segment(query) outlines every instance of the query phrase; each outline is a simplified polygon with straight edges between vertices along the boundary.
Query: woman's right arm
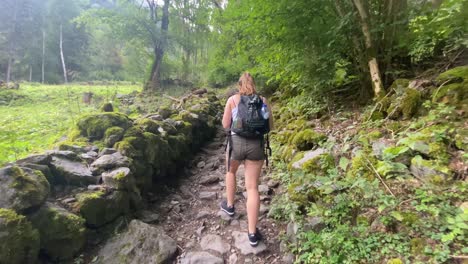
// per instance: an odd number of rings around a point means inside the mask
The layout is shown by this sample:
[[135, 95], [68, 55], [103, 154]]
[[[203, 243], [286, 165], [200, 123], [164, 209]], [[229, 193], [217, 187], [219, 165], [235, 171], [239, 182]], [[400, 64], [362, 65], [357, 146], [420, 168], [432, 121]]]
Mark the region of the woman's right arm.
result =
[[231, 103], [232, 97], [230, 97], [227, 101], [225, 107], [223, 116], [222, 123], [224, 129], [229, 129], [231, 125], [232, 111], [231, 107]]

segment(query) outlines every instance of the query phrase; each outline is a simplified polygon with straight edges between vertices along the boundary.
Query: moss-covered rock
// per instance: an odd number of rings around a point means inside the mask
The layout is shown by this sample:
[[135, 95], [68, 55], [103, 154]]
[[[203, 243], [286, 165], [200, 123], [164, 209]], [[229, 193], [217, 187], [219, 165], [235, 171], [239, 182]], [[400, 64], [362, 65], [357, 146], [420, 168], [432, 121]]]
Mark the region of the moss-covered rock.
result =
[[143, 118], [136, 121], [136, 125], [138, 125], [141, 129], [141, 130], [145, 132], [149, 132], [155, 134], [160, 134], [160, 127], [161, 127], [159, 122], [162, 122], [160, 121], [156, 121], [151, 119], [145, 118]]
[[158, 111], [158, 112], [161, 116], [164, 119], [168, 118], [175, 112], [168, 106], [161, 106]]
[[112, 103], [106, 103], [101, 106], [101, 111], [104, 112], [114, 112], [114, 109]]
[[405, 93], [402, 99], [401, 108], [402, 113], [404, 119], [408, 119], [412, 117], [417, 111], [421, 104], [421, 92], [419, 91], [414, 89], [408, 88]]
[[432, 102], [440, 102], [448, 104], [457, 106], [464, 102], [468, 97], [468, 80], [458, 83], [446, 84], [441, 87], [433, 91], [432, 98]]
[[450, 82], [452, 83], [457, 82], [461, 82], [464, 80], [468, 80], [468, 66], [459, 66], [442, 73], [436, 78], [436, 81], [440, 84], [444, 83], [445, 82]]
[[0, 169], [0, 207], [5, 208], [12, 209], [18, 212], [24, 212], [38, 207], [44, 203], [50, 191], [50, 186], [46, 178], [40, 171], [18, 166], [8, 166]]
[[113, 147], [116, 142], [120, 141], [123, 137], [125, 130], [124, 128], [116, 126], [108, 128], [105, 132], [104, 139], [104, 143], [105, 143], [107, 147]]
[[334, 159], [332, 155], [328, 153], [324, 153], [324, 154], [319, 155], [307, 161], [302, 164], [302, 169], [306, 172], [311, 173], [315, 175], [326, 175], [328, 170], [334, 168], [335, 166]]
[[107, 129], [117, 126], [125, 129], [129, 128], [132, 124], [131, 120], [125, 115], [118, 113], [102, 113], [89, 115], [83, 117], [77, 122], [77, 126], [80, 131], [80, 135], [87, 137], [92, 140], [98, 140], [103, 138]]
[[408, 79], [396, 79], [389, 88], [390, 91], [394, 91], [397, 95], [401, 95], [404, 94], [404, 93], [408, 87], [410, 82]]
[[445, 182], [449, 177], [452, 173], [449, 167], [441, 164], [436, 161], [432, 160], [425, 160], [419, 155], [414, 157], [411, 161], [411, 165], [410, 169], [412, 174], [417, 177], [431, 182], [436, 184]]
[[86, 220], [86, 224], [91, 227], [99, 227], [114, 220], [119, 216], [129, 212], [129, 200], [128, 193], [121, 191], [115, 191], [110, 193], [106, 193], [102, 191], [89, 191], [77, 194], [76, 197], [77, 201], [75, 207], [83, 218]]
[[454, 138], [454, 144], [458, 149], [462, 150], [466, 150], [466, 148], [468, 145], [468, 129], [462, 127], [457, 129]]
[[43, 206], [35, 213], [28, 217], [33, 225], [39, 231], [40, 237], [40, 249], [53, 260], [58, 261], [71, 259], [83, 248], [86, 242], [86, 237], [85, 220], [81, 217], [71, 213], [62, 208], [49, 203], [48, 203]]
[[291, 143], [298, 149], [303, 151], [312, 149], [312, 148], [317, 146], [321, 143], [326, 140], [326, 135], [322, 134], [323, 133], [316, 132], [311, 129], [306, 129], [296, 133], [296, 134], [292, 139], [290, 143]]
[[36, 263], [37, 261], [39, 250], [39, 235], [38, 231], [34, 229], [29, 221], [23, 215], [18, 215], [15, 211], [8, 209], [0, 208], [0, 263], [18, 264], [31, 263]]
[[360, 151], [355, 155], [351, 161], [351, 166], [349, 170], [347, 171], [346, 176], [352, 178], [362, 178], [370, 180], [373, 180], [375, 177], [375, 173], [372, 169], [371, 165], [375, 167], [377, 163], [377, 161], [373, 156], [362, 151]]

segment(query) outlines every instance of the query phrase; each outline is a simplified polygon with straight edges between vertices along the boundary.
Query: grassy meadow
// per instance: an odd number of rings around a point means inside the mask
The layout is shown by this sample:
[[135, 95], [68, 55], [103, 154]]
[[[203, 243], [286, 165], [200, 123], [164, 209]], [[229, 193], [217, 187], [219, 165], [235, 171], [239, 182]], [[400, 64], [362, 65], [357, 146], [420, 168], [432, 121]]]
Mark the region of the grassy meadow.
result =
[[[41, 152], [47, 149], [51, 149], [57, 141], [64, 137], [80, 115], [88, 113], [97, 112], [102, 104], [106, 102], [112, 102], [117, 109], [131, 115], [133, 110], [118, 101], [117, 95], [129, 94], [135, 91], [141, 91], [141, 84], [84, 85], [77, 84], [61, 85], [44, 85], [31, 83], [21, 84], [20, 90], [0, 90], [0, 165], [26, 156], [32, 153]], [[84, 92], [93, 92], [93, 98], [89, 105], [83, 103], [82, 98]]]

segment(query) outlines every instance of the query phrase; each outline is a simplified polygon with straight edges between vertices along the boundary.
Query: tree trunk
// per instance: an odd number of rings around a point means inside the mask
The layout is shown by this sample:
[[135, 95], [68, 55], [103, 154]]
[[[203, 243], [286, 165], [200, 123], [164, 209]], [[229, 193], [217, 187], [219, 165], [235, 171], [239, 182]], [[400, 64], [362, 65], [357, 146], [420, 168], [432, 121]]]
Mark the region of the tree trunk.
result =
[[64, 57], [63, 48], [63, 40], [62, 27], [62, 23], [60, 26], [60, 53], [62, 65], [64, 80], [65, 84], [69, 83], [68, 82], [66, 66]]
[[41, 71], [41, 83], [43, 84], [45, 81], [45, 38], [46, 34], [44, 28], [42, 31], [42, 54]]
[[14, 1], [13, 14], [12, 25], [10, 29], [9, 41], [8, 58], [7, 68], [6, 77], [6, 83], [9, 83], [11, 80], [11, 72], [14, 61], [14, 53], [16, 42], [16, 31], [17, 13], [17, 9], [18, 9], [17, 5], [17, 1]]
[[[157, 44], [154, 49], [154, 54], [155, 58], [152, 67], [150, 77], [145, 86], [144, 91], [155, 91], [160, 89], [160, 71], [165, 49], [167, 44], [167, 33], [169, 22], [169, 8], [170, 0], [164, 0], [163, 12], [162, 16], [161, 27], [161, 35], [160, 40]], [[158, 23], [155, 21], [155, 25]]]
[[359, 15], [361, 19], [361, 28], [364, 36], [366, 48], [366, 55], [368, 59], [368, 63], [372, 85], [374, 92], [374, 96], [380, 96], [384, 92], [378, 62], [376, 56], [376, 51], [374, 46], [372, 43], [372, 39], [370, 30], [369, 19], [368, 13], [364, 5], [363, 0], [353, 0], [353, 2], [358, 11]]
[[32, 82], [32, 64], [30, 64], [29, 67], [29, 82]]

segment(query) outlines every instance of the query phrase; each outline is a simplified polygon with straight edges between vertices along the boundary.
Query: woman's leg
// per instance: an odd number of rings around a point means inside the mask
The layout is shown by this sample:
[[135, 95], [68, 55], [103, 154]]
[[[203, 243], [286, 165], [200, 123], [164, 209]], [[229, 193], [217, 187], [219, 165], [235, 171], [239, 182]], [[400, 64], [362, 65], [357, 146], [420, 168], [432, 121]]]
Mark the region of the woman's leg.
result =
[[[236, 160], [231, 160], [230, 165], [230, 167], [226, 174], [226, 190], [227, 204], [229, 207], [233, 206], [235, 201], [234, 201], [236, 189], [236, 175], [240, 162]], [[228, 165], [228, 154], [226, 154], [226, 168]]]
[[259, 178], [263, 164], [263, 160], [257, 161], [249, 160], [245, 160], [245, 181], [247, 192], [247, 204], [248, 230], [249, 233], [256, 233], [256, 227], [258, 219], [258, 215], [260, 204], [260, 199], [258, 191], [258, 184]]

